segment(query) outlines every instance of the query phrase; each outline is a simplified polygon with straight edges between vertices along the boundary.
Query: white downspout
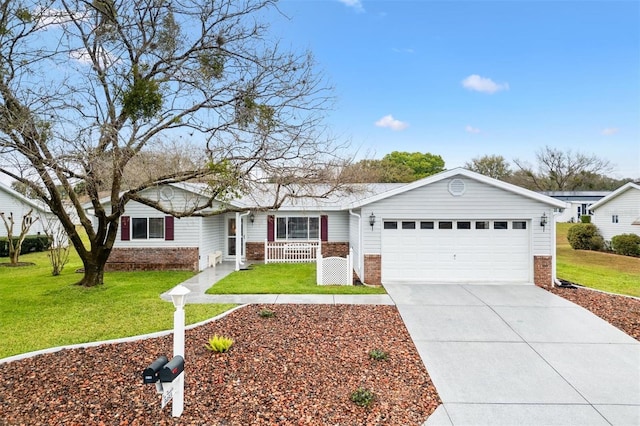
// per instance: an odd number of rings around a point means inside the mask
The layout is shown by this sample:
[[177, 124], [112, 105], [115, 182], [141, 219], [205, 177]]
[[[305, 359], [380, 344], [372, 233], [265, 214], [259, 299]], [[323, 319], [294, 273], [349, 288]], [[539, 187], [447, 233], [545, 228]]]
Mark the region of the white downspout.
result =
[[552, 228], [551, 236], [552, 240], [552, 287], [555, 287], [556, 284], [561, 284], [557, 277], [557, 264], [556, 266], [557, 258], [557, 247], [556, 236], [557, 232], [556, 227], [557, 223], [555, 218], [563, 212], [559, 212], [553, 211], [551, 216], [552, 224], [551, 228]]
[[362, 228], [361, 224], [362, 220], [361, 215], [354, 213], [352, 209], [349, 209], [349, 214], [354, 216], [358, 218], [358, 246], [359, 244], [358, 251], [358, 266], [360, 273], [360, 278], [363, 283], [365, 282], [364, 273], [364, 257], [362, 243]]
[[236, 223], [235, 246], [236, 250], [235, 261], [236, 265], [235, 266], [235, 271], [240, 271], [240, 265], [245, 265], [242, 261], [242, 246], [243, 242], [242, 233], [242, 218], [247, 216], [250, 214], [250, 210], [246, 212], [241, 214], [240, 212], [236, 212]]

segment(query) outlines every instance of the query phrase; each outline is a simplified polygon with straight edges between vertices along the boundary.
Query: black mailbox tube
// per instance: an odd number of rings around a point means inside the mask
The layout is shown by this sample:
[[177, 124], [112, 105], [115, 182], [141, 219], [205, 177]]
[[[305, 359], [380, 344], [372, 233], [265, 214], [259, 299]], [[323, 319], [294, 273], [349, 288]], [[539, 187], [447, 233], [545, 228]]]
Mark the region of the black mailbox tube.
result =
[[167, 356], [161, 356], [158, 358], [143, 371], [143, 383], [147, 384], [156, 383], [158, 380], [159, 373], [165, 365], [169, 362]]
[[184, 371], [184, 359], [181, 355], [176, 355], [173, 359], [166, 364], [160, 371], [159, 375], [160, 381], [164, 383], [168, 382], [172, 382], [178, 375]]

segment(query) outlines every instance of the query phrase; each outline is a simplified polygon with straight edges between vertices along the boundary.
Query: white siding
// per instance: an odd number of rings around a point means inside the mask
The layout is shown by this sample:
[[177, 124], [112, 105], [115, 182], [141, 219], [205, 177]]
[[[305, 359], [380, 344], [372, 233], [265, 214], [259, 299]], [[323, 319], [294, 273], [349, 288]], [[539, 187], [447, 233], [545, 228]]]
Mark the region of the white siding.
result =
[[208, 255], [217, 251], [224, 251], [224, 215], [216, 215], [213, 216], [202, 218], [202, 231], [200, 235], [200, 259], [199, 264], [201, 270], [206, 268], [208, 265]]
[[[201, 224], [202, 218], [196, 217], [187, 217], [174, 220], [174, 240], [168, 241], [161, 239], [132, 239], [124, 242], [121, 238], [122, 227], [120, 227], [114, 247], [124, 248], [163, 247], [199, 247], [201, 230]], [[124, 216], [129, 216], [131, 219], [136, 218], [163, 218], [167, 215], [157, 210], [134, 201], [130, 201], [125, 207], [125, 211]]]
[[[624, 192], [599, 207], [592, 218], [592, 222], [598, 227], [603, 237], [606, 241], [610, 241], [613, 236], [628, 233], [634, 233], [640, 235], [640, 225], [632, 225], [631, 223], [640, 217], [640, 191], [634, 188], [630, 188]], [[612, 223], [612, 215], [618, 215], [618, 223]]]
[[[13, 235], [19, 235], [23, 216], [27, 214], [33, 208], [32, 216], [34, 219], [43, 215], [42, 211], [35, 208], [10, 194], [0, 189], [0, 212], [4, 212], [8, 221], [9, 218], [9, 214], [13, 213], [14, 220]], [[43, 223], [44, 217], [42, 217], [34, 223], [29, 230], [28, 235], [34, 235], [39, 233], [43, 233]], [[7, 230], [0, 218], [0, 237], [7, 237]]]
[[[364, 254], [381, 254], [381, 229], [384, 219], [504, 219], [511, 220], [515, 219], [530, 220], [532, 224], [532, 255], [552, 255], [552, 236], [553, 208], [542, 202], [538, 201], [464, 177], [455, 176], [464, 180], [466, 188], [462, 196], [452, 196], [447, 189], [451, 179], [446, 179], [400, 194], [376, 202], [363, 207], [361, 213], [364, 219], [372, 213], [377, 217], [373, 231], [368, 224], [363, 229]], [[540, 225], [540, 218], [544, 212], [547, 216], [549, 223], [544, 230]]]

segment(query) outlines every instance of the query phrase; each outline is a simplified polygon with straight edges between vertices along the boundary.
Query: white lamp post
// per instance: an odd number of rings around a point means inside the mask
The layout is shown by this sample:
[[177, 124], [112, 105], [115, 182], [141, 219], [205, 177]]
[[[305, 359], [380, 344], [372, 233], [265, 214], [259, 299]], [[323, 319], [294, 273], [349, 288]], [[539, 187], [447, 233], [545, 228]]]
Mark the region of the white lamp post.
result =
[[[168, 293], [176, 309], [174, 313], [174, 343], [173, 356], [181, 355], [184, 359], [185, 337], [185, 316], [184, 307], [186, 299], [186, 295], [190, 293], [189, 289], [181, 285], [177, 285]], [[172, 409], [172, 417], [178, 417], [183, 413], [184, 399], [184, 371], [178, 377], [174, 386], [174, 391]]]

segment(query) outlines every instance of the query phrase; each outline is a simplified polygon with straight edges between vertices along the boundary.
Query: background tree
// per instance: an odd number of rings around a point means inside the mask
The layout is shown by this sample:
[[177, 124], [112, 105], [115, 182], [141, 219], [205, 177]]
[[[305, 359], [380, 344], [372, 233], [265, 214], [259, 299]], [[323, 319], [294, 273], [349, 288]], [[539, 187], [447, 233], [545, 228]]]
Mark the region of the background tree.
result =
[[470, 161], [465, 163], [464, 168], [499, 180], [507, 180], [512, 175], [512, 171], [508, 162], [503, 156], [497, 155], [486, 155], [474, 158]]
[[413, 152], [415, 153], [394, 151], [386, 155], [381, 160], [369, 159], [361, 160], [344, 168], [341, 175], [341, 179], [348, 182], [369, 183], [373, 182], [382, 183], [400, 183], [411, 182], [434, 174], [444, 170], [444, 160], [438, 155], [427, 153]]
[[565, 151], [547, 146], [536, 152], [536, 167], [517, 159], [513, 161], [521, 172], [517, 177], [526, 181], [526, 187], [541, 191], [571, 191], [581, 189], [588, 185], [588, 181], [595, 176], [601, 176], [611, 171], [612, 167], [609, 161], [593, 155], [589, 155], [569, 150]]
[[19, 257], [21, 252], [23, 243], [31, 227], [39, 218], [33, 216], [33, 209], [30, 209], [26, 214], [22, 216], [20, 230], [18, 237], [14, 239], [14, 229], [15, 221], [13, 212], [9, 212], [8, 218], [5, 212], [0, 212], [0, 217], [3, 222], [7, 232], [8, 248], [9, 256], [11, 265], [17, 265], [19, 261]]
[[[119, 220], [128, 201], [134, 200], [175, 216], [203, 215], [214, 199], [231, 193], [247, 191], [267, 179], [282, 185], [272, 207], [277, 207], [288, 194], [286, 182], [297, 181], [296, 196], [304, 196], [304, 186], [341, 162], [339, 147], [322, 135], [322, 115], [330, 100], [327, 84], [314, 70], [314, 60], [308, 52], [287, 52], [269, 38], [265, 18], [276, 2], [269, 0], [186, 0], [178, 2], [158, 0], [0, 0], [0, 155], [4, 156], [0, 172], [29, 187], [56, 214], [84, 264], [84, 275], [79, 284], [87, 286], [102, 284], [104, 268], [116, 238]], [[209, 182], [208, 195], [182, 211], [174, 210], [142, 195], [144, 190], [162, 184], [196, 180]], [[148, 157], [162, 149], [161, 144], [177, 139], [198, 148], [201, 154], [184, 163], [156, 169]], [[88, 237], [84, 244], [64, 204], [60, 184]], [[96, 221], [88, 217], [80, 195], [72, 189], [81, 183], [80, 192], [88, 196]], [[107, 190], [108, 205], [101, 202], [102, 190]], [[131, 172], [134, 165], [147, 173]], [[340, 184], [330, 182], [329, 192]]]

